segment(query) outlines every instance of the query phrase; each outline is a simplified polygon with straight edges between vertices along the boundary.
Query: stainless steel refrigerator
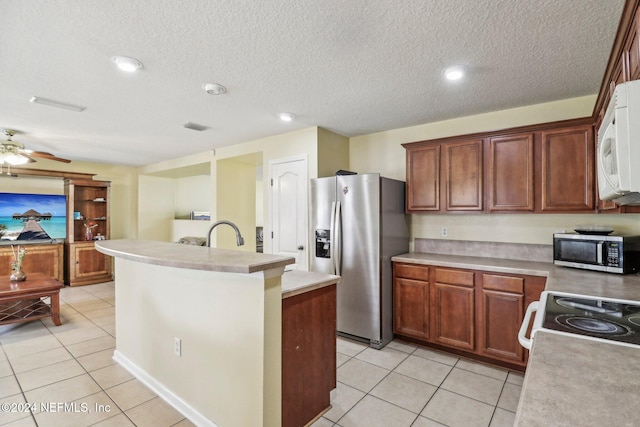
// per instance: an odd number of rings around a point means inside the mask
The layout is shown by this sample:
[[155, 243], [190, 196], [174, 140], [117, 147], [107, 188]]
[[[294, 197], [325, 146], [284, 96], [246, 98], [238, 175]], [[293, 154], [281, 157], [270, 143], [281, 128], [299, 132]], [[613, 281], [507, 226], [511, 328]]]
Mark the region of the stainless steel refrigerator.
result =
[[368, 342], [371, 347], [382, 348], [393, 339], [392, 324], [392, 274], [391, 257], [409, 251], [409, 230], [408, 219], [405, 213], [405, 182], [381, 177], [378, 173], [377, 174], [345, 175], [311, 180], [310, 225], [310, 234], [313, 240], [310, 266], [312, 271], [340, 275], [341, 279], [337, 286], [337, 329], [339, 334]]

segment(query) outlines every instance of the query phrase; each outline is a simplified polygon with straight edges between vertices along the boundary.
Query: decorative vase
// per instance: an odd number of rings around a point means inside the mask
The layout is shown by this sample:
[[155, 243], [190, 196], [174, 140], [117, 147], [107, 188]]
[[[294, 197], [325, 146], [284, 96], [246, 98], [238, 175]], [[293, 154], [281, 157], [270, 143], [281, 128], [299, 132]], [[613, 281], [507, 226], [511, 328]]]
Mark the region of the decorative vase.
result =
[[14, 270], [10, 276], [10, 281], [25, 281], [27, 277], [25, 273], [21, 269], [19, 270]]
[[91, 241], [93, 238], [93, 234], [91, 228], [86, 228], [85, 235], [85, 240], [87, 241]]

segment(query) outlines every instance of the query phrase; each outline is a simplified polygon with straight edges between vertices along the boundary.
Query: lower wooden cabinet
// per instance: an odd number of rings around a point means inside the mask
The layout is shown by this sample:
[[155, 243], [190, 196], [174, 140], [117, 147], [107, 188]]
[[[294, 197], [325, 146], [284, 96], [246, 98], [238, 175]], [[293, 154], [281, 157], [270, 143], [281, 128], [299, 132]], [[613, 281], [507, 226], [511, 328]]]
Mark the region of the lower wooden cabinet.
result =
[[475, 350], [475, 336], [474, 273], [470, 271], [434, 268], [435, 279], [431, 290], [432, 300], [432, 311], [434, 330], [433, 341], [442, 344], [466, 350]]
[[517, 339], [518, 331], [523, 318], [525, 309], [524, 300], [525, 277], [506, 276], [483, 273], [481, 277], [482, 281], [480, 289], [480, 315], [484, 322], [478, 331], [479, 339], [479, 353], [486, 356], [519, 363], [524, 362], [524, 350], [520, 345]]
[[429, 339], [429, 267], [395, 263], [394, 268], [393, 293], [394, 315], [394, 333], [424, 339]]
[[396, 262], [394, 266], [394, 333], [400, 336], [453, 349], [458, 353], [478, 356], [484, 360], [491, 361], [507, 366], [524, 368], [529, 354], [519, 344], [517, 336], [527, 306], [530, 302], [538, 300], [546, 282], [545, 277], [501, 274], [483, 271], [458, 269]]
[[[30, 273], [43, 273], [61, 282], [63, 281], [63, 243], [58, 244], [33, 244], [21, 245], [26, 251], [22, 268], [28, 277]], [[12, 252], [11, 246], [0, 246], [0, 276], [9, 276], [11, 273], [11, 264], [14, 260], [14, 256]], [[16, 247], [20, 242], [15, 242]]]
[[282, 427], [297, 427], [307, 425], [331, 406], [330, 397], [331, 391], [335, 389], [337, 384], [336, 367], [336, 284], [282, 299]]
[[90, 241], [91, 242], [73, 243], [67, 245], [67, 255], [68, 259], [66, 275], [66, 283], [72, 286], [92, 284], [113, 280], [111, 262], [111, 257], [101, 253], [95, 249], [94, 242]]

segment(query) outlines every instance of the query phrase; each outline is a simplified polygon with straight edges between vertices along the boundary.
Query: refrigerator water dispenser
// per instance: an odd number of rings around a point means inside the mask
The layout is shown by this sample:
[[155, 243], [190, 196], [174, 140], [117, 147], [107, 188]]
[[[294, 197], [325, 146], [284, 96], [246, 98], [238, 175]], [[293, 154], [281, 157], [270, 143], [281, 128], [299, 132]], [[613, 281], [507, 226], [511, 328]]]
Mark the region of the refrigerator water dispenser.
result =
[[315, 248], [315, 256], [318, 258], [330, 258], [330, 230], [322, 229], [315, 229], [315, 242], [316, 240]]

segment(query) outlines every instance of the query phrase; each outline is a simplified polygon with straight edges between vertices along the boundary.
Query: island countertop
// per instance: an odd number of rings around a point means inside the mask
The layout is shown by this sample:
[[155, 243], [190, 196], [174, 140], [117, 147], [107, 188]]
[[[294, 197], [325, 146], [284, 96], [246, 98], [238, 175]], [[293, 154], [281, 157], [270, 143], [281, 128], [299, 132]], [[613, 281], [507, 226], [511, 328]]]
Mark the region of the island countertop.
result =
[[292, 270], [290, 271], [285, 271], [282, 277], [282, 299], [287, 298], [327, 286], [338, 283], [341, 277], [322, 273]]
[[107, 255], [144, 263], [170, 267], [221, 272], [242, 273], [254, 273], [295, 263], [294, 257], [288, 257], [244, 251], [223, 249], [189, 245], [184, 245], [168, 242], [128, 239], [112, 240], [96, 241], [95, 246], [97, 250]]
[[[640, 348], [628, 347], [576, 337], [571, 337], [540, 331], [534, 337], [514, 425], [522, 427], [540, 427], [552, 425], [640, 425], [640, 417], [635, 410], [640, 374], [637, 361], [640, 356]], [[640, 300], [640, 276], [603, 273], [558, 266], [551, 263], [423, 253], [409, 253], [392, 257], [393, 261], [457, 268], [547, 277], [546, 290], [622, 299]]]

